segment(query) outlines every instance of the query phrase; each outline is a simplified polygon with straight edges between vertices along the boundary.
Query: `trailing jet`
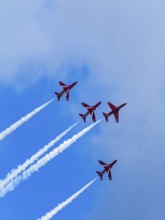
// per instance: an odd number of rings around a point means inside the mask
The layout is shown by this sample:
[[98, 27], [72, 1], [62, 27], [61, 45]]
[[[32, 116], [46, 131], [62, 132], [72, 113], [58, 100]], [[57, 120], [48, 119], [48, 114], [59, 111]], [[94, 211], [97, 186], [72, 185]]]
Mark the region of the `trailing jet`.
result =
[[108, 104], [112, 111], [111, 111], [108, 113], [107, 114], [103, 112], [103, 114], [106, 120], [107, 123], [108, 121], [108, 117], [112, 114], [114, 114], [115, 119], [118, 124], [119, 118], [119, 110], [127, 104], [128, 103], [123, 103], [123, 104], [117, 107], [115, 106], [110, 102], [108, 102]]
[[115, 159], [112, 163], [108, 164], [104, 163], [103, 161], [99, 160], [98, 162], [103, 166], [104, 170], [102, 172], [96, 171], [96, 172], [100, 177], [102, 181], [102, 175], [106, 172], [107, 172], [109, 179], [112, 180], [111, 167], [112, 169], [113, 165], [118, 161], [116, 160]]
[[64, 84], [63, 82], [59, 81], [59, 84], [62, 86], [63, 90], [62, 91], [58, 93], [59, 92], [54, 92], [56, 95], [58, 99], [58, 102], [64, 93], [66, 94], [66, 99], [68, 102], [69, 98], [69, 91], [78, 83], [76, 82], [75, 82], [69, 85]]
[[81, 104], [87, 109], [87, 112], [84, 114], [79, 114], [82, 118], [84, 121], [85, 124], [86, 120], [86, 116], [90, 114], [92, 116], [92, 120], [95, 122], [96, 121], [95, 112], [96, 108], [101, 104], [101, 101], [99, 102], [95, 105], [93, 106], [89, 106], [88, 104], [84, 103]]

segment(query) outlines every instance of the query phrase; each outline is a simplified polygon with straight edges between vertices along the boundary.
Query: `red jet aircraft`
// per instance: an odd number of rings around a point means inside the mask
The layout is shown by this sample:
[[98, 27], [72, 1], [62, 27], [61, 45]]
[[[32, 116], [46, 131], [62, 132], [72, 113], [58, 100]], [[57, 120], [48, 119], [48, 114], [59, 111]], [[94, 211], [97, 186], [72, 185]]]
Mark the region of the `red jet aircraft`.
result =
[[64, 93], [66, 94], [66, 99], [68, 102], [69, 98], [69, 91], [78, 83], [76, 82], [75, 82], [69, 85], [65, 85], [63, 82], [59, 81], [59, 84], [62, 86], [63, 90], [62, 91], [58, 93], [59, 92], [54, 92], [56, 95], [58, 99], [58, 102]]
[[101, 101], [99, 102], [95, 105], [93, 106], [89, 106], [88, 104], [84, 103], [81, 104], [87, 109], [87, 112], [84, 114], [79, 114], [82, 118], [84, 121], [85, 124], [86, 120], [86, 116], [90, 114], [92, 116], [92, 120], [95, 122], [96, 121], [95, 112], [96, 108], [101, 104]]
[[114, 160], [111, 164], [107, 164], [100, 160], [98, 161], [104, 168], [105, 169], [101, 172], [97, 171], [96, 172], [100, 177], [102, 181], [102, 175], [106, 172], [107, 172], [109, 179], [112, 180], [111, 167], [112, 169], [113, 165], [118, 161], [116, 160]]
[[106, 120], [107, 123], [108, 121], [108, 117], [112, 114], [114, 114], [115, 119], [118, 124], [119, 118], [119, 110], [127, 104], [128, 103], [123, 103], [123, 104], [117, 107], [115, 106], [110, 102], [108, 102], [108, 104], [112, 111], [111, 111], [108, 113], [107, 114], [103, 112], [103, 114]]

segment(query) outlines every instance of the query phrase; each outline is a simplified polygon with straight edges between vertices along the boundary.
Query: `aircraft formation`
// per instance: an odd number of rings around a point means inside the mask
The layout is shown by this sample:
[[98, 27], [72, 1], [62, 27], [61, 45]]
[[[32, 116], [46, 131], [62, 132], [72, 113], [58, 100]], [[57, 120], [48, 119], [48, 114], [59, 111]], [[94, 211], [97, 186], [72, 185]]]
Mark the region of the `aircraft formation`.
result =
[[[46, 153], [49, 149], [53, 147], [56, 142], [58, 141], [77, 125], [78, 122], [75, 123], [52, 140], [42, 148], [35, 153], [23, 163], [17, 166], [16, 169], [12, 169], [6, 176], [6, 178], [0, 180], [0, 197], [4, 197], [8, 192], [13, 190], [23, 181], [29, 178], [33, 173], [37, 171], [43, 166], [51, 160], [57, 156], [83, 136], [104, 119], [107, 123], [110, 116], [113, 115], [117, 124], [119, 121], [119, 111], [128, 103], [124, 103], [118, 106], [116, 106], [110, 102], [107, 102], [111, 110], [107, 113], [103, 112], [103, 119], [96, 120], [96, 116], [95, 112], [97, 108], [101, 105], [102, 101], [100, 101], [94, 105], [90, 105], [82, 101], [82, 106], [86, 109], [86, 113], [79, 113], [79, 115], [82, 119], [84, 123], [86, 123], [88, 114], [94, 123], [93, 123], [86, 127], [76, 134], [75, 134], [70, 138], [68, 140], [64, 140], [60, 145], [52, 150], [48, 153]], [[97, 177], [86, 185], [76, 193], [60, 204], [41, 218], [40, 220], [50, 219], [58, 212], [67, 205], [69, 204], [76, 198], [86, 189], [92, 184], [93, 184], [99, 176], [102, 181], [104, 173], [107, 173], [109, 180], [112, 180], [112, 175], [111, 170], [115, 163], [116, 165], [117, 159], [108, 164], [99, 159], [99, 164], [103, 167], [103, 171], [96, 171], [98, 177]], [[52, 102], [56, 98], [54, 98], [40, 106], [32, 111], [10, 126], [0, 133], [0, 141], [4, 139], [8, 135], [10, 134], [23, 124], [26, 122]], [[67, 85], [61, 81], [58, 82], [63, 89], [59, 92], [54, 92], [56, 97], [59, 102], [64, 95], [68, 103], [70, 96], [70, 91], [77, 83], [77, 81], [71, 84]]]
[[[96, 117], [95, 112], [98, 107], [101, 103], [101, 101], [99, 101], [99, 102], [92, 106], [89, 105], [84, 102], [82, 102], [83, 107], [85, 107], [87, 111], [85, 114], [79, 113], [80, 116], [83, 120], [85, 124], [86, 121], [86, 117], [89, 115], [91, 115], [93, 122], [96, 122]], [[124, 103], [118, 106], [116, 106], [110, 102], [107, 102], [111, 110], [109, 113], [105, 113], [105, 112], [102, 113], [106, 121], [107, 122], [108, 122], [108, 118], [112, 115], [114, 115], [117, 124], [119, 121], [119, 113], [120, 109], [124, 107], [127, 103]], [[110, 180], [112, 180], [111, 168], [112, 168], [117, 161], [118, 160], [114, 160], [112, 163], [108, 164], [100, 160], [98, 161], [103, 168], [104, 168], [103, 171], [96, 171], [96, 172], [102, 181], [103, 175], [106, 172]], [[77, 84], [77, 81], [72, 83], [73, 84], [67, 85], [59, 80], [59, 84], [62, 86], [63, 90], [60, 92], [54, 92], [58, 99], [58, 102], [64, 93], [66, 96], [66, 101], [69, 101], [69, 93], [72, 88]]]

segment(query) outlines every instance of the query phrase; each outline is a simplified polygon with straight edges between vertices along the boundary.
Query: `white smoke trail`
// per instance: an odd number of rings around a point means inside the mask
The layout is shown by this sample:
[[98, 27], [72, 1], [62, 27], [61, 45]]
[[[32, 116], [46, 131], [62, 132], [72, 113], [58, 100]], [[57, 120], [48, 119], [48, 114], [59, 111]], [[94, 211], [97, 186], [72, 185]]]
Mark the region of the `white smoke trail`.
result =
[[51, 141], [37, 152], [36, 154], [32, 155], [30, 159], [28, 159], [22, 164], [18, 165], [16, 169], [14, 169], [10, 172], [9, 172], [4, 180], [0, 180], [0, 188], [6, 185], [7, 184], [18, 175], [23, 171], [30, 165], [36, 161], [41, 156], [53, 146], [54, 146], [54, 144], [58, 141], [64, 136], [79, 123], [77, 122], [71, 126], [59, 135], [53, 140]]
[[57, 156], [61, 153], [71, 145], [88, 132], [99, 123], [103, 120], [101, 119], [96, 122], [85, 128], [77, 134], [72, 136], [72, 138], [71, 138], [66, 141], [65, 141], [56, 148], [53, 150], [48, 154], [47, 154], [36, 162], [34, 165], [32, 165], [20, 175], [19, 175], [14, 179], [11, 180], [5, 187], [1, 187], [0, 190], [0, 197], [6, 196], [5, 195], [6, 193], [15, 189], [18, 184], [22, 181], [27, 179], [28, 178], [36, 171], [38, 171], [38, 170], [52, 159]]
[[27, 114], [27, 115], [23, 117], [19, 120], [6, 129], [0, 133], [0, 141], [4, 139], [6, 136], [10, 134], [24, 123], [26, 122], [36, 114], [39, 112], [54, 100], [56, 98], [53, 98], [53, 99], [47, 102], [34, 110], [30, 113]]
[[81, 189], [66, 200], [58, 205], [53, 209], [47, 213], [39, 219], [37, 220], [49, 220], [53, 217], [60, 211], [68, 205], [74, 201], [72, 200], [74, 200], [82, 193], [98, 179], [96, 178], [90, 182]]

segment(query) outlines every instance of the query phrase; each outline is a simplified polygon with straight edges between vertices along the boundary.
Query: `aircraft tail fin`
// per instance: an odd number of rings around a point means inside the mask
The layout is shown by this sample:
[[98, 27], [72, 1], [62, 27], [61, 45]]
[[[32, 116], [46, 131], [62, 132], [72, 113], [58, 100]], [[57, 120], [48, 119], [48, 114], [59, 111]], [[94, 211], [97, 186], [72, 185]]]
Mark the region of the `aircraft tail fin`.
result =
[[84, 124], [86, 121], [86, 116], [82, 114], [79, 114], [82, 118], [84, 120]]
[[54, 92], [56, 95], [58, 99], [59, 102], [61, 97], [60, 93], [56, 92]]
[[102, 177], [103, 173], [98, 171], [95, 172], [99, 175], [99, 176], [102, 181]]
[[108, 119], [109, 115], [103, 112], [103, 116], [105, 117], [106, 122], [108, 122]]

